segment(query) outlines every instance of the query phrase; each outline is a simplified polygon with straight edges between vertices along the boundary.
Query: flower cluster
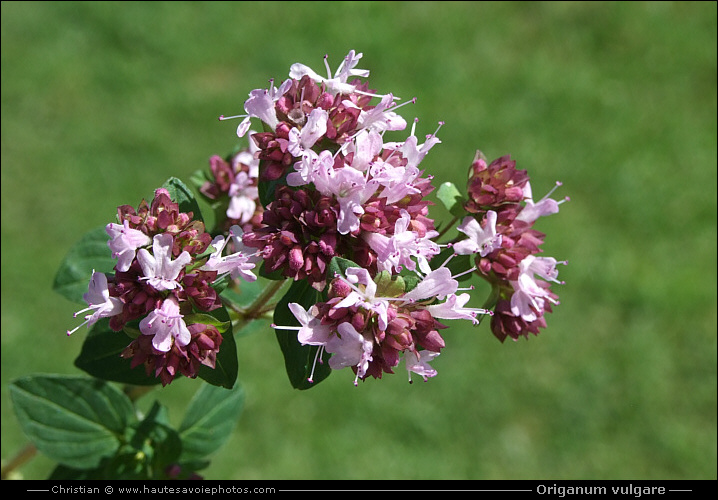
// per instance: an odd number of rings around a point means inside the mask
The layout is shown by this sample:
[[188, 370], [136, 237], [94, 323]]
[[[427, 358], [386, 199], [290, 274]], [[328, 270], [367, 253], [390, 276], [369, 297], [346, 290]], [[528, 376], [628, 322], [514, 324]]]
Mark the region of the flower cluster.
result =
[[[195, 378], [202, 364], [214, 368], [217, 354], [223, 339], [220, 331], [215, 324], [206, 324], [203, 314], [221, 307], [221, 299], [213, 286], [225, 273], [251, 281], [257, 278], [251, 271], [255, 264], [241, 243], [242, 229], [235, 225], [230, 232], [236, 252], [223, 258], [222, 253], [227, 243], [222, 235], [213, 240], [201, 221], [194, 220], [192, 212], [181, 212], [178, 203], [172, 201], [168, 189], [158, 188], [150, 205], [144, 199], [137, 210], [127, 204], [118, 208], [119, 223], [108, 223], [105, 229], [110, 238], [107, 244], [117, 262], [112, 276], [93, 271], [88, 291], [83, 297], [89, 306], [74, 316], [87, 312], [83, 325], [91, 326], [101, 318], [109, 318], [109, 326], [115, 331], [140, 332], [122, 353], [122, 357], [131, 359], [132, 368], [143, 364], [148, 374], [155, 374], [165, 386], [180, 374]], [[210, 246], [215, 251], [207, 255]]]
[[204, 181], [198, 191], [213, 205], [218, 216], [217, 226], [222, 232], [226, 232], [233, 226], [238, 226], [245, 232], [258, 228], [261, 224], [263, 208], [259, 202], [258, 183], [259, 161], [255, 156], [256, 148], [243, 149], [225, 159], [218, 155], [213, 155], [209, 160], [211, 178]]
[[[429, 263], [440, 251], [434, 222], [428, 215], [428, 196], [433, 190], [430, 176], [425, 176], [419, 164], [438, 142], [437, 131], [420, 140], [416, 135], [417, 119], [404, 142], [385, 141], [385, 132], [406, 130], [408, 122], [397, 113], [399, 100], [391, 93], [379, 94], [360, 79], [370, 76], [367, 70], [355, 69], [363, 54], [350, 51], [333, 76], [325, 56], [326, 78], [300, 63], [291, 66], [288, 78], [277, 89], [272, 80], [268, 89], [253, 89], [244, 105], [246, 114], [229, 118], [243, 118], [236, 132], [241, 138], [248, 132], [252, 118], [260, 119], [264, 132], [251, 134], [259, 164], [259, 180], [273, 187], [259, 227], [244, 233], [244, 244], [259, 251], [267, 271], [296, 281], [305, 280], [328, 298], [308, 309], [295, 302], [289, 306], [301, 327], [275, 325], [280, 329], [299, 329], [299, 343], [318, 346], [317, 359], [323, 350], [332, 354], [329, 364], [334, 369], [351, 366], [358, 379], [390, 373], [402, 358], [408, 371], [422, 375], [425, 379], [437, 373], [427, 364], [444, 346], [439, 319], [468, 319], [478, 323], [476, 316], [490, 311], [465, 307], [469, 294], [455, 295], [459, 285], [445, 266], [432, 270]], [[405, 283], [399, 276], [407, 271], [421, 277], [416, 288], [406, 289], [403, 285], [389, 286], [390, 293], [378, 294], [379, 283]], [[346, 269], [346, 276], [329, 276], [330, 263], [336, 256], [357, 265]]]
[[464, 207], [471, 215], [465, 217], [457, 229], [468, 237], [452, 245], [456, 254], [476, 254], [476, 266], [482, 276], [492, 284], [497, 292], [497, 301], [491, 323], [491, 329], [495, 336], [503, 342], [507, 336], [517, 340], [520, 336], [528, 337], [528, 333], [539, 334], [539, 329], [546, 326], [545, 313], [551, 312], [551, 306], [558, 304], [558, 297], [550, 288], [551, 282], [559, 283], [556, 265], [568, 263], [549, 257], [537, 256], [545, 235], [532, 227], [539, 217], [557, 213], [560, 204], [569, 199], [557, 201], [549, 197], [560, 183], [539, 201], [534, 202], [527, 171], [516, 169], [516, 162], [506, 155], [488, 164], [478, 151], [471, 168], [467, 189], [468, 197]]
[[401, 142], [384, 142], [384, 132], [405, 130], [408, 122], [395, 112], [401, 105], [391, 93], [379, 95], [357, 78], [369, 76], [368, 71], [355, 68], [362, 56], [351, 50], [332, 77], [327, 63], [327, 77], [323, 78], [305, 65], [293, 64], [288, 77], [277, 89], [271, 81], [269, 88], [252, 90], [244, 106], [246, 113], [238, 128], [238, 136], [246, 135], [252, 118], [261, 119], [264, 132], [251, 134], [259, 164], [259, 179], [274, 186], [263, 215], [262, 226], [244, 233], [244, 244], [260, 251], [266, 270], [294, 280], [307, 280], [319, 291], [327, 286], [326, 274], [331, 258], [338, 257], [350, 259], [373, 274], [386, 270], [396, 273], [404, 268], [414, 270], [418, 262], [426, 262], [440, 251], [433, 238], [438, 235], [428, 214], [428, 194], [433, 190], [430, 177], [424, 177], [418, 165], [433, 146], [441, 141], [433, 133], [420, 144], [415, 134], [415, 123], [408, 138]]
[[[437, 196], [456, 218], [459, 237], [443, 244], [438, 241], [452, 226], [439, 230], [429, 213], [432, 179], [420, 165], [433, 147], [441, 142], [437, 135], [443, 123], [420, 139], [417, 135], [418, 119], [409, 124], [397, 111], [417, 99], [401, 100], [392, 93], [379, 93], [366, 82], [370, 71], [357, 68], [363, 54], [350, 51], [333, 74], [325, 55], [326, 78], [300, 62], [292, 65], [287, 80], [251, 91], [244, 104], [244, 114], [219, 119], [241, 118], [236, 135], [249, 138], [249, 146], [226, 157], [215, 155], [209, 159], [210, 172], [194, 178], [196, 187], [215, 212], [214, 237], [192, 213], [182, 213], [165, 188], [158, 189], [151, 204], [118, 207], [119, 223], [108, 224], [109, 246], [117, 260], [114, 276], [93, 272], [86, 298], [85, 325], [107, 317], [112, 330], [138, 333], [121, 355], [168, 383], [179, 374], [195, 378], [201, 365], [214, 367], [224, 331], [206, 317], [230, 298], [218, 294], [220, 279], [255, 281], [258, 276], [278, 281], [260, 301], [261, 314], [273, 308], [265, 304], [285, 279], [292, 282], [278, 317], [295, 325], [275, 324], [274, 329], [297, 330], [297, 346], [316, 346], [315, 365], [327, 352], [331, 369], [352, 368], [355, 381], [381, 377], [403, 363], [407, 371], [427, 379], [437, 374], [429, 363], [445, 348], [443, 320], [467, 320], [476, 326], [485, 315], [491, 316], [491, 330], [499, 340], [524, 338], [546, 326], [545, 316], [559, 301], [550, 284], [559, 283], [557, 265], [567, 263], [539, 255], [545, 235], [532, 227], [538, 218], [557, 212], [561, 202], [550, 198], [553, 192], [534, 202], [528, 174], [506, 155], [490, 163], [478, 151], [469, 173], [466, 196]], [[472, 287], [459, 288], [459, 277], [480, 277], [492, 284], [493, 292], [482, 308], [468, 306]], [[240, 323], [257, 318], [238, 306], [231, 311]], [[257, 120], [261, 133], [250, 129]]]
[[371, 376], [380, 379], [383, 373], [394, 373], [392, 369], [403, 360], [411, 381], [411, 372], [421, 375], [425, 381], [437, 373], [428, 363], [438, 355], [445, 344], [439, 330], [448, 328], [437, 319], [466, 319], [478, 325], [478, 314], [492, 314], [484, 309], [464, 307], [470, 298], [468, 293], [457, 294], [460, 285], [448, 268], [443, 265], [425, 275], [419, 274], [420, 278], [414, 286], [407, 286], [403, 278], [384, 271], [372, 277], [365, 268], [347, 267], [344, 276], [338, 275], [330, 282], [327, 301], [318, 303], [307, 311], [299, 303], [290, 303], [289, 308], [302, 326], [296, 327], [274, 325], [278, 329], [298, 329], [298, 339], [302, 344], [319, 346], [315, 360], [320, 359], [322, 349], [332, 354], [329, 364], [332, 369], [351, 367], [356, 374], [355, 381]]

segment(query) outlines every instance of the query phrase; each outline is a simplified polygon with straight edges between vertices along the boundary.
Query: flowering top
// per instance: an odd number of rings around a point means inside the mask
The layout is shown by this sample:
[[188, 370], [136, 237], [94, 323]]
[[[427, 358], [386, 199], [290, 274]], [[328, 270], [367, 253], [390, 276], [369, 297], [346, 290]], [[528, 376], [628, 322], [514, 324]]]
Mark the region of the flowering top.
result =
[[438, 330], [446, 328], [438, 319], [466, 319], [478, 324], [477, 315], [493, 314], [485, 309], [464, 307], [469, 298], [467, 294], [455, 295], [460, 286], [444, 265], [424, 275], [419, 275], [420, 279], [412, 289], [401, 278], [384, 271], [372, 278], [366, 269], [348, 266], [344, 276], [337, 276], [329, 286], [328, 300], [317, 304], [307, 311], [297, 303], [289, 304], [290, 309], [301, 326], [297, 327], [274, 325], [278, 329], [299, 329], [298, 339], [304, 345], [316, 345], [332, 355], [329, 362], [333, 370], [351, 366], [356, 375], [354, 383], [369, 376], [381, 379], [382, 373], [393, 373], [393, 369], [403, 358], [409, 374], [416, 373], [426, 379], [435, 375], [435, 371], [427, 363], [439, 354], [445, 343]]
[[[88, 328], [100, 318], [109, 317], [111, 329], [121, 331], [131, 322], [139, 321], [135, 327], [141, 335], [130, 343], [122, 355], [132, 359], [132, 367], [143, 363], [148, 373], [154, 373], [166, 386], [179, 374], [196, 378], [200, 364], [213, 367], [222, 337], [214, 324], [204, 324], [196, 319], [196, 313], [206, 313], [218, 308], [221, 304], [213, 285], [223, 273], [250, 280], [257, 279], [251, 272], [255, 264], [241, 243], [242, 228], [233, 225], [230, 235], [235, 253], [226, 257], [221, 256], [227, 242], [221, 236], [212, 240], [201, 221], [194, 220], [192, 212], [181, 212], [177, 203], [172, 201], [168, 189], [156, 189], [151, 205], [143, 200], [137, 210], [127, 205], [119, 207], [120, 224], [110, 223], [105, 227], [110, 238], [108, 245], [117, 261], [114, 276], [94, 272], [85, 298], [89, 307], [81, 312], [95, 310], [85, 318]], [[211, 242], [215, 249], [208, 257]]]
[[[363, 54], [351, 50], [334, 73], [325, 55], [326, 78], [302, 63], [294, 63], [281, 86], [251, 91], [238, 134], [244, 135], [251, 119], [260, 119], [264, 132], [251, 134], [261, 182], [267, 182], [261, 224], [243, 232], [243, 245], [255, 249], [267, 273], [296, 281], [305, 280], [330, 299], [307, 309], [295, 303], [289, 307], [299, 322], [299, 341], [333, 354], [330, 367], [352, 366], [359, 378], [391, 371], [401, 352], [415, 373], [432, 376], [428, 361], [440, 352], [438, 343], [420, 350], [415, 337], [444, 327], [427, 321], [400, 331], [417, 332], [401, 336], [386, 335], [401, 321], [421, 315], [441, 319], [468, 319], [477, 324], [478, 309], [467, 307], [471, 295], [458, 292], [458, 284], [444, 265], [432, 270], [431, 260], [441, 253], [440, 235], [428, 213], [432, 176], [425, 176], [421, 164], [432, 148], [441, 142], [436, 131], [421, 141], [416, 135], [416, 118], [405, 141], [384, 141], [385, 132], [405, 130], [407, 122], [397, 112], [402, 105], [392, 92], [378, 93], [360, 79], [369, 77], [369, 71], [356, 68]], [[531, 227], [539, 217], [557, 212], [559, 203], [547, 196], [534, 203], [527, 173], [518, 169], [508, 155], [488, 164], [479, 152], [471, 168], [463, 217], [459, 217], [459, 237], [447, 245], [457, 255], [476, 255], [474, 273], [490, 282], [497, 291], [492, 329], [498, 338], [524, 336], [544, 325], [544, 313], [559, 301], [544, 279], [556, 282], [555, 260], [537, 257], [544, 235]], [[422, 277], [416, 287], [388, 296], [378, 294], [376, 282], [410, 271]], [[358, 267], [346, 269], [344, 277], [327, 276], [335, 257], [352, 260]]]
[[376, 94], [357, 78], [368, 78], [369, 71], [355, 69], [362, 54], [351, 51], [333, 75], [325, 58], [327, 77], [322, 77], [305, 65], [297, 63], [291, 66], [289, 77], [278, 89], [271, 85], [269, 90], [255, 89], [245, 103], [244, 122], [257, 117], [266, 132], [251, 134], [258, 160], [260, 181], [278, 181], [275, 191], [268, 193], [261, 227], [246, 230], [243, 243], [258, 250], [269, 271], [297, 280], [307, 279], [320, 291], [326, 286], [326, 268], [334, 256], [350, 257], [370, 271], [414, 269], [438, 253], [438, 247], [431, 239], [438, 235], [428, 214], [428, 195], [434, 188], [418, 166], [432, 146], [440, 142], [434, 132], [421, 146], [415, 134], [416, 120], [407, 141], [384, 143], [383, 134], [389, 130], [403, 130], [407, 123], [396, 111], [400, 106], [392, 93]]
[[221, 216], [217, 224], [218, 228], [222, 231], [227, 231], [231, 226], [238, 225], [244, 232], [260, 226], [263, 209], [259, 201], [258, 181], [259, 169], [259, 161], [254, 157], [256, 150], [251, 143], [249, 148], [243, 149], [225, 159], [215, 154], [209, 159], [210, 173], [198, 187], [200, 194], [215, 208], [215, 213]]
[[[351, 50], [333, 72], [325, 55], [326, 77], [301, 62], [291, 65], [287, 79], [249, 92], [241, 115], [219, 119], [241, 118], [236, 135], [249, 137], [249, 146], [224, 157], [215, 154], [209, 158], [210, 172], [192, 178], [215, 214], [215, 227], [207, 232], [202, 219], [173, 201], [167, 188], [156, 189], [152, 202], [118, 207], [118, 221], [106, 225], [109, 247], [117, 261], [114, 274], [93, 273], [88, 291], [85, 324], [89, 326], [106, 317], [112, 330], [129, 332], [134, 338], [121, 355], [167, 384], [179, 374], [196, 378], [201, 365], [214, 368], [226, 328], [213, 312], [226, 303], [234, 321], [254, 320], [272, 309], [271, 295], [284, 288], [278, 282], [259, 295], [256, 309], [235, 304], [239, 279], [255, 283], [259, 278], [293, 281], [274, 316], [299, 326], [275, 325], [277, 329], [297, 330], [296, 348], [316, 350], [309, 380], [313, 380], [316, 363], [327, 356], [330, 369], [351, 368], [355, 381], [380, 377], [402, 363], [407, 372], [427, 380], [438, 373], [431, 363], [445, 348], [443, 320], [465, 320], [465, 324], [478, 325], [482, 317], [491, 316], [491, 330], [501, 341], [534, 335], [546, 326], [546, 315], [559, 301], [551, 285], [559, 284], [557, 266], [566, 262], [539, 255], [545, 235], [533, 227], [541, 217], [557, 213], [562, 202], [550, 198], [560, 182], [544, 197], [535, 202], [529, 177], [507, 154], [489, 163], [478, 151], [469, 171], [465, 197], [448, 182], [436, 194], [458, 223], [457, 227], [437, 225], [429, 214], [433, 178], [422, 167], [432, 149], [443, 141], [437, 137], [443, 122], [431, 133], [417, 137], [418, 118], [405, 134], [408, 121], [397, 112], [417, 99], [401, 100], [392, 93], [370, 89], [368, 70], [358, 68], [362, 54]], [[493, 289], [483, 308], [470, 306], [473, 286], [460, 287], [460, 281], [483, 278]], [[451, 241], [439, 241], [453, 228], [459, 235]], [[404, 134], [397, 140], [385, 140], [388, 132]], [[228, 285], [233, 293], [219, 296]], [[288, 365], [297, 362], [285, 353]]]
[[551, 312], [551, 306], [558, 304], [558, 297], [550, 289], [550, 282], [561, 283], [557, 278], [556, 264], [567, 264], [548, 257], [537, 257], [544, 235], [531, 227], [539, 217], [557, 213], [562, 202], [569, 200], [556, 201], [549, 197], [560, 183], [538, 202], [534, 203], [527, 173], [516, 169], [516, 162], [506, 155], [488, 164], [478, 151], [471, 168], [467, 189], [470, 196], [463, 207], [474, 215], [465, 217], [458, 229], [468, 237], [453, 244], [454, 252], [466, 254], [476, 254], [477, 267], [483, 277], [493, 284], [496, 291], [497, 300], [491, 326], [494, 335], [502, 341], [508, 336], [515, 340], [522, 336], [527, 337], [529, 333], [538, 334], [540, 328], [545, 327], [545, 313]]

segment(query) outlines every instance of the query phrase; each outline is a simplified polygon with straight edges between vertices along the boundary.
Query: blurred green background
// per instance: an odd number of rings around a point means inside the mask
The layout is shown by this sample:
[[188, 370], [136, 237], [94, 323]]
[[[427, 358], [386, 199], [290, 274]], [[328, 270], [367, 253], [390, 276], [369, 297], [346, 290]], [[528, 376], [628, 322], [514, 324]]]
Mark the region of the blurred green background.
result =
[[[2, 2], [2, 459], [7, 460], [26, 444], [13, 412], [6, 387], [15, 378], [34, 373], [79, 374], [73, 363], [87, 330], [66, 338], [76, 306], [50, 290], [54, 274], [65, 253], [86, 231], [114, 220], [118, 204], [136, 205], [171, 175], [186, 180], [214, 154], [226, 155], [236, 144], [235, 122], [217, 122], [218, 115], [239, 113], [249, 91], [286, 77], [291, 63], [302, 62], [324, 74], [322, 56], [327, 53], [333, 70], [350, 48], [365, 54], [359, 67], [371, 70], [371, 87], [419, 102], [400, 111], [409, 120], [419, 117], [417, 135], [433, 132], [439, 119], [446, 122], [439, 135], [442, 140], [421, 165], [437, 179], [462, 184], [476, 148], [492, 159], [508, 153], [529, 173], [537, 199], [559, 180], [565, 184], [555, 197], [571, 196], [559, 214], [540, 220], [537, 228], [547, 234], [544, 254], [571, 262], [561, 269], [560, 305], [548, 319], [548, 328], [528, 341], [498, 343], [487, 327], [456, 325], [446, 332], [447, 348], [433, 364], [440, 374], [427, 383], [408, 384], [404, 372], [353, 386], [349, 370], [339, 371], [310, 391], [295, 391], [289, 385], [274, 334], [268, 329], [238, 340], [240, 377], [247, 403], [232, 437], [203, 475], [209, 479], [716, 479], [716, 3], [672, 2], [226, 2]], [[183, 379], [144, 398], [164, 402], [177, 424], [197, 383]], [[41, 454], [19, 470], [26, 479], [45, 478], [54, 464]]]

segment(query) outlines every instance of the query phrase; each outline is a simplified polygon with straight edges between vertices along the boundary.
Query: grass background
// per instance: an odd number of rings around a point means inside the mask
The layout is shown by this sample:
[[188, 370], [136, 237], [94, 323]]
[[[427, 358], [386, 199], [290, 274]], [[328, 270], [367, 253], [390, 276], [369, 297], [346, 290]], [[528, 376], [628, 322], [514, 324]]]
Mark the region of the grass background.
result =
[[[2, 2], [2, 337], [2, 459], [7, 460], [25, 444], [6, 391], [12, 379], [36, 372], [78, 374], [72, 363], [81, 346], [84, 330], [66, 338], [76, 307], [49, 289], [63, 255], [86, 231], [113, 220], [118, 204], [136, 204], [172, 175], [185, 180], [213, 154], [227, 154], [236, 143], [235, 123], [217, 122], [217, 115], [239, 113], [249, 91], [285, 77], [292, 62], [302, 62], [323, 73], [322, 56], [327, 53], [333, 69], [350, 48], [364, 53], [361, 68], [371, 69], [371, 87], [419, 102], [401, 111], [409, 120], [419, 116], [418, 134], [431, 133], [442, 119], [441, 144], [421, 163], [438, 181], [461, 182], [477, 148], [491, 159], [508, 153], [530, 174], [538, 198], [560, 180], [565, 184], [556, 195], [572, 197], [559, 214], [539, 221], [538, 228], [546, 233], [545, 253], [571, 263], [560, 271], [567, 284], [557, 288], [562, 302], [539, 337], [500, 344], [486, 326], [450, 328], [444, 353], [433, 364], [440, 374], [429, 382], [408, 385], [403, 373], [353, 386], [349, 371], [338, 372], [309, 392], [291, 389], [273, 333], [269, 329], [238, 340], [240, 378], [248, 398], [233, 436], [204, 473], [207, 479], [716, 479], [716, 4], [712, 2], [227, 2]], [[184, 379], [145, 398], [162, 400], [178, 424], [195, 385]], [[45, 478], [54, 464], [39, 455], [19, 470], [25, 479]]]

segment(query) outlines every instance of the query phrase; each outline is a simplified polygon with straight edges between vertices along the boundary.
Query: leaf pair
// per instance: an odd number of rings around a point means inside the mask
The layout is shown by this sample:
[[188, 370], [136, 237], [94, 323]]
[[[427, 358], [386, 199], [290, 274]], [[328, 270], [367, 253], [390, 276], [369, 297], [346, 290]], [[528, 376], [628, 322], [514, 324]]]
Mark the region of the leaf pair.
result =
[[170, 425], [166, 409], [156, 402], [148, 414], [142, 420], [136, 416], [132, 401], [121, 391], [107, 382], [86, 377], [55, 375], [34, 375], [16, 380], [10, 384], [10, 394], [21, 428], [38, 450], [61, 465], [52, 476], [58, 478], [145, 478], [160, 478], [167, 466], [178, 464], [188, 469], [196, 470], [206, 463], [208, 456], [221, 447], [231, 433], [243, 406], [244, 396], [242, 389], [237, 385], [230, 391], [205, 383], [190, 402], [180, 427], [176, 431]]

